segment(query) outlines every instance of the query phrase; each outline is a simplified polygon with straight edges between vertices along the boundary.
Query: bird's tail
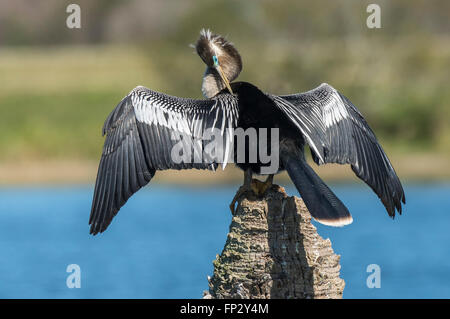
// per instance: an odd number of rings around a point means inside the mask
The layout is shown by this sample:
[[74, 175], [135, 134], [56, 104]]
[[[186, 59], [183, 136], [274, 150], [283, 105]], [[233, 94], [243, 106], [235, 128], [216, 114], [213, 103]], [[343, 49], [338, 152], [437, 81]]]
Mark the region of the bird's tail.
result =
[[309, 211], [314, 219], [323, 224], [331, 226], [343, 226], [352, 223], [353, 220], [351, 215], [346, 207], [320, 178], [307, 163], [302, 156], [298, 157], [290, 154], [283, 154], [281, 159], [288, 174], [295, 185]]

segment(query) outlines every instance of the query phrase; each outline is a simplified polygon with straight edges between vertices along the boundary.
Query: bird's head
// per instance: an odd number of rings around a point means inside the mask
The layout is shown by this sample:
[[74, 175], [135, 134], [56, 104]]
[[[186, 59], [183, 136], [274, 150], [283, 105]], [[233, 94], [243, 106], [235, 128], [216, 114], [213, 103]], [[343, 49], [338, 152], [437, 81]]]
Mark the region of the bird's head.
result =
[[205, 96], [209, 98], [215, 95], [226, 87], [233, 94], [230, 84], [230, 82], [237, 78], [242, 69], [242, 61], [239, 53], [232, 43], [228, 42], [224, 37], [213, 33], [209, 30], [202, 29], [200, 33], [200, 36], [195, 45], [195, 48], [198, 54], [207, 66], [203, 80], [202, 90]]

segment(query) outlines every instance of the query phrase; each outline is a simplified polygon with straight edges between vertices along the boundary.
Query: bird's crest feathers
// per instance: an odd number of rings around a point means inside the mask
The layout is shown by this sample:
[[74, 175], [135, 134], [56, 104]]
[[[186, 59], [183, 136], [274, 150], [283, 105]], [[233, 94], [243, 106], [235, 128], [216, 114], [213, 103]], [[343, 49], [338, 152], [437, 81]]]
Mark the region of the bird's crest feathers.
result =
[[193, 46], [200, 57], [207, 66], [203, 80], [202, 90], [205, 96], [209, 98], [220, 92], [225, 87], [221, 80], [219, 75], [217, 72], [216, 67], [220, 65], [228, 81], [231, 82], [237, 78], [242, 69], [242, 60], [240, 55], [234, 45], [221, 35], [215, 34], [208, 29], [202, 29], [200, 32], [200, 36], [194, 46]]

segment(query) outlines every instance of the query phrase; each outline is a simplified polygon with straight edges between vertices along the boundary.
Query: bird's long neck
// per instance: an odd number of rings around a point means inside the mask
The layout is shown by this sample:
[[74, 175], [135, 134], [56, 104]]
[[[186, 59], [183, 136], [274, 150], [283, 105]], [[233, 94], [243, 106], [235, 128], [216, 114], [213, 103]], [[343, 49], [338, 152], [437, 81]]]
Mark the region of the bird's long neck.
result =
[[214, 69], [209, 67], [207, 67], [203, 77], [202, 87], [202, 91], [203, 95], [207, 98], [212, 98], [226, 87], [218, 72]]

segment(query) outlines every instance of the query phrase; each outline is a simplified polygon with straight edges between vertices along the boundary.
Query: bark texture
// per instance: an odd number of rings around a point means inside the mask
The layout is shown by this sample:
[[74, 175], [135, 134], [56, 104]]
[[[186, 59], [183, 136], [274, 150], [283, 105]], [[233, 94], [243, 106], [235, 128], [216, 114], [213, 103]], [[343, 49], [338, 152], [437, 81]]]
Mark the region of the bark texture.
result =
[[208, 278], [209, 284], [209, 292], [204, 292], [204, 298], [342, 298], [343, 290], [345, 285], [344, 280], [339, 277], [340, 267], [339, 261], [341, 257], [333, 252], [330, 240], [320, 237], [311, 222], [311, 217], [302, 200], [296, 197], [288, 197], [283, 188], [274, 184], [262, 198], [258, 198], [252, 193], [248, 192], [239, 198], [237, 208], [234, 213], [226, 243], [222, 252], [214, 261], [214, 272], [212, 278]]

